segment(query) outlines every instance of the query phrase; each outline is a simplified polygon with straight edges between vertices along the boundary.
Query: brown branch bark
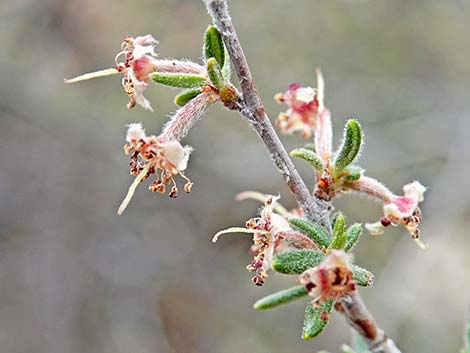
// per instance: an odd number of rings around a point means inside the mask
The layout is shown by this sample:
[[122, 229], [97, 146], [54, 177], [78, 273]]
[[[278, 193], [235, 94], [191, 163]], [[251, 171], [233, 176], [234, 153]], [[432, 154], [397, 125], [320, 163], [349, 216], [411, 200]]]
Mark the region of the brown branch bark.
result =
[[242, 48], [228, 12], [226, 1], [222, 0], [204, 0], [215, 25], [221, 33], [225, 44], [230, 56], [234, 69], [239, 79], [242, 94], [240, 111], [260, 137], [266, 146], [274, 163], [284, 179], [299, 205], [304, 211], [308, 218], [329, 228], [329, 204], [313, 196], [300, 176], [274, 129], [264, 107], [255, 85]]
[[[229, 14], [226, 0], [203, 0], [214, 23], [220, 32], [230, 56], [231, 61], [239, 79], [243, 96], [240, 103], [240, 112], [246, 118], [265, 144], [274, 163], [277, 167], [289, 187], [300, 207], [302, 207], [308, 219], [321, 224], [330, 228], [329, 214], [330, 204], [313, 196], [300, 176], [274, 129], [264, 107], [255, 85], [245, 56]], [[357, 291], [351, 295], [343, 297], [336, 306], [337, 310], [343, 314], [350, 325], [366, 340], [372, 353], [400, 353], [393, 341], [386, 336], [384, 332], [376, 323], [363, 302]]]
[[362, 299], [357, 291], [352, 294], [341, 298], [335, 305], [336, 310], [344, 315], [349, 325], [355, 329], [366, 341], [372, 353], [400, 353], [393, 340], [387, 337], [385, 333], [377, 324], [370, 313], [368, 311]]

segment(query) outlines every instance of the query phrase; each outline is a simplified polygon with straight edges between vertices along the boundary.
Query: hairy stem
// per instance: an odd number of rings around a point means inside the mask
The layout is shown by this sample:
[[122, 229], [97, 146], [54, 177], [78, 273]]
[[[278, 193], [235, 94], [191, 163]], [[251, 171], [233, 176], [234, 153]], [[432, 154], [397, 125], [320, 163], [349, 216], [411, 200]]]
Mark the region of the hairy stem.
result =
[[[265, 144], [273, 161], [282, 175], [298, 203], [303, 209], [308, 219], [330, 228], [329, 211], [331, 207], [328, 203], [313, 196], [300, 176], [274, 129], [267, 114], [255, 85], [245, 56], [229, 14], [226, 0], [203, 0], [213, 20], [214, 24], [220, 31], [235, 71], [239, 79], [243, 96], [240, 101], [238, 107], [242, 115], [246, 118]], [[352, 295], [344, 297], [338, 302], [337, 309], [344, 314], [348, 322], [357, 332], [363, 336], [373, 353], [400, 353], [393, 341], [386, 336], [383, 330], [379, 328], [365, 306], [359, 294], [356, 292]]]
[[242, 115], [246, 118], [262, 140], [266, 146], [274, 163], [280, 172], [300, 206], [301, 206], [308, 218], [329, 228], [329, 205], [323, 201], [312, 196], [309, 190], [300, 176], [276, 133], [266, 112], [258, 92], [256, 88], [242, 48], [228, 12], [227, 4], [225, 0], [204, 0], [205, 3], [215, 25], [221, 33], [223, 39], [240, 82], [240, 85], [243, 96], [238, 107]]

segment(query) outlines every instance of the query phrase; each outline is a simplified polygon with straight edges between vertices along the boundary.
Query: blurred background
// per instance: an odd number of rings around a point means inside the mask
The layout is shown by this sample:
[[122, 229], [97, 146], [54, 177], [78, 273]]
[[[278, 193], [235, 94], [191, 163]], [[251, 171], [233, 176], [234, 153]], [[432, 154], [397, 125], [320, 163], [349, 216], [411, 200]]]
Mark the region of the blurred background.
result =
[[[294, 202], [255, 134], [239, 116], [216, 105], [184, 142], [196, 147], [187, 173], [195, 183], [192, 194], [173, 200], [140, 187], [123, 217], [115, 213], [132, 180], [122, 148], [127, 122], [142, 122], [149, 133], [157, 133], [172, 111], [175, 91], [155, 85], [145, 92], [157, 111], [151, 114], [138, 107], [126, 110], [127, 99], [116, 76], [65, 86], [62, 78], [113, 66], [123, 36], [152, 33], [159, 41], [160, 56], [199, 60], [203, 33], [210, 20], [201, 1], [165, 0], [104, 1], [81, 0], [1, 0], [0, 5], [0, 164], [0, 348], [5, 353], [58, 353], [315, 352], [323, 348], [338, 353], [341, 344], [349, 341], [350, 332], [342, 317], [335, 314], [324, 336], [306, 343], [300, 339], [305, 299], [273, 311], [255, 312], [251, 304], [260, 297], [293, 284], [294, 278], [273, 274], [262, 289], [252, 285], [244, 266], [249, 262], [250, 236], [228, 236], [214, 245], [209, 240], [222, 227], [243, 225], [260, 207], [255, 201], [234, 202], [234, 194], [249, 189], [282, 194], [285, 207], [294, 207]], [[231, 12], [257, 84], [272, 120], [285, 108], [271, 98], [294, 81], [315, 86], [314, 67], [321, 67], [326, 79], [326, 103], [332, 112], [337, 144], [346, 118], [359, 117], [366, 135], [366, 143], [360, 163], [370, 176], [377, 177], [399, 194], [403, 185], [416, 179], [429, 187], [423, 206], [422, 238], [431, 248], [421, 252], [403, 228], [388, 230], [383, 237], [364, 236], [357, 250], [357, 263], [374, 271], [376, 280], [374, 287], [360, 291], [378, 322], [405, 352], [458, 352], [469, 295], [470, 151], [470, 49], [469, 32], [470, 5], [469, 1], [301, 0], [231, 0]], [[334, 202], [354, 222], [374, 222], [380, 214], [380, 205], [351, 195]], [[296, 163], [308, 182], [312, 184], [311, 172], [303, 162]], [[299, 137], [285, 137], [288, 150], [303, 143]]]

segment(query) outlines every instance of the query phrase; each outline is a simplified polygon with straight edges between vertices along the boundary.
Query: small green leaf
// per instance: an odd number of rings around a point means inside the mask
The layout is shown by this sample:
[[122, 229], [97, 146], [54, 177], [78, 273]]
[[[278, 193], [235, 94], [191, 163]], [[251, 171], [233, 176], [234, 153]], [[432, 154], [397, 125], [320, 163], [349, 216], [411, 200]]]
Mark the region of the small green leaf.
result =
[[301, 218], [291, 218], [287, 220], [292, 227], [292, 228], [311, 238], [321, 249], [325, 249], [329, 246], [330, 242], [330, 236], [325, 228], [320, 225]]
[[313, 267], [319, 265], [324, 258], [325, 254], [321, 252], [314, 250], [309, 249], [300, 250], [288, 251], [280, 254], [274, 257], [272, 264], [274, 270], [281, 273], [286, 274], [301, 274], [306, 270]]
[[[342, 212], [340, 211], [338, 211], [334, 213], [331, 220], [331, 227], [334, 228], [336, 221], [337, 217], [341, 214], [342, 216]], [[343, 216], [344, 218], [344, 215]]]
[[347, 236], [347, 240], [344, 249], [347, 253], [348, 252], [354, 249], [358, 242], [362, 233], [362, 226], [360, 223], [356, 223], [351, 226], [350, 226], [346, 232]]
[[174, 100], [175, 104], [182, 106], [186, 105], [186, 104], [202, 92], [203, 91], [199, 88], [195, 88], [197, 89], [192, 89], [184, 91], [176, 96]]
[[362, 168], [358, 166], [350, 165], [345, 168], [343, 172], [345, 174], [345, 180], [348, 181], [355, 181], [359, 179], [364, 171]]
[[272, 308], [280, 305], [285, 304], [302, 297], [308, 295], [308, 291], [306, 289], [304, 285], [299, 285], [294, 287], [277, 292], [260, 299], [254, 304], [254, 308], [258, 310], [263, 310]]
[[365, 287], [369, 287], [373, 285], [374, 279], [374, 275], [369, 271], [359, 266], [355, 265], [352, 266], [353, 272], [353, 279], [356, 283], [357, 285]]
[[290, 156], [304, 159], [306, 161], [311, 164], [314, 169], [318, 172], [323, 172], [324, 168], [324, 166], [322, 158], [317, 154], [313, 151], [305, 148], [296, 148], [290, 152]]
[[335, 221], [333, 231], [333, 238], [329, 247], [329, 248], [334, 249], [343, 249], [345, 245], [347, 240], [347, 236], [345, 230], [346, 222], [345, 218], [342, 213], [337, 213], [339, 214], [335, 217]]
[[324, 330], [329, 321], [330, 314], [332, 310], [333, 306], [333, 300], [331, 299], [324, 303], [319, 306], [312, 305], [311, 303], [308, 303], [305, 313], [303, 327], [302, 337], [304, 340], [308, 340], [317, 336]]
[[224, 67], [224, 63], [226, 58], [225, 55], [225, 50], [223, 41], [220, 33], [215, 26], [209, 26], [206, 31], [205, 36], [205, 56], [206, 60], [214, 57], [220, 67]]
[[226, 87], [226, 83], [221, 71], [220, 67], [217, 62], [215, 58], [209, 58], [207, 62], [207, 69], [209, 78], [213, 85], [218, 89], [223, 89]]
[[194, 88], [203, 86], [206, 82], [206, 78], [204, 75], [190, 74], [170, 73], [154, 72], [149, 76], [156, 82], [165, 85], [173, 87], [188, 88]]
[[352, 163], [353, 163], [360, 151], [362, 146], [362, 134], [361, 127], [358, 121], [354, 119], [350, 119], [346, 124], [344, 133], [343, 142], [335, 158], [334, 163], [335, 168], [337, 173], [339, 173], [345, 168]]

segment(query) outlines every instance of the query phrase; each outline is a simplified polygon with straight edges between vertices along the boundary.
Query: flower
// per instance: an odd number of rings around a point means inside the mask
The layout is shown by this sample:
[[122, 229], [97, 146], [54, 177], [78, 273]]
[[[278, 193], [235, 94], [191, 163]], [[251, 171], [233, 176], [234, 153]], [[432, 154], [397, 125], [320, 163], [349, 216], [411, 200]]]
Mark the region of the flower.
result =
[[[116, 69], [120, 72], [124, 72], [124, 77], [122, 81], [123, 88], [129, 97], [128, 109], [134, 107], [136, 103], [148, 110], [152, 111], [152, 108], [148, 100], [144, 97], [143, 93], [147, 86], [149, 79], [149, 75], [157, 69], [155, 46], [158, 42], [149, 34], [144, 36], [139, 36], [135, 38], [131, 36], [127, 36], [121, 45], [122, 51], [116, 55]], [[122, 57], [124, 58], [124, 62], [117, 61]]]
[[322, 112], [324, 108], [323, 102], [324, 90], [324, 82], [320, 70], [317, 69], [318, 88], [307, 87], [303, 87], [298, 83], [294, 83], [288, 86], [287, 92], [276, 94], [274, 98], [279, 102], [287, 103], [289, 109], [284, 113], [280, 113], [276, 121], [276, 124], [284, 134], [291, 134], [298, 131], [306, 138], [310, 137], [317, 127], [318, 114]]
[[[268, 276], [268, 272], [272, 267], [272, 263], [273, 257], [281, 251], [287, 250], [289, 248], [317, 248], [312, 240], [305, 236], [292, 230], [285, 218], [279, 214], [274, 212], [274, 210], [286, 210], [276, 204], [280, 197], [278, 196], [266, 195], [264, 206], [261, 210], [259, 217], [252, 218], [247, 221], [244, 227], [233, 227], [220, 231], [213, 237], [212, 241], [216, 242], [221, 235], [229, 233], [248, 233], [253, 234], [253, 244], [252, 249], [254, 253], [254, 258], [246, 267], [248, 271], [256, 273], [252, 280], [255, 285], [262, 286]], [[257, 192], [254, 198], [259, 198]], [[251, 199], [253, 195], [246, 195]]]
[[299, 278], [300, 283], [305, 285], [309, 295], [313, 297], [312, 304], [319, 305], [331, 299], [336, 299], [352, 292], [356, 290], [356, 284], [353, 279], [353, 274], [348, 256], [343, 250], [332, 250], [329, 254], [322, 262], [321, 264], [313, 268], [306, 270]]
[[[153, 111], [149, 101], [144, 97], [143, 93], [148, 85], [149, 75], [157, 70], [159, 61], [156, 60], [155, 46], [158, 42], [154, 39], [152, 35], [148, 34], [147, 35], [138, 37], [126, 36], [121, 45], [121, 50], [115, 57], [116, 67], [85, 74], [64, 81], [67, 83], [73, 83], [94, 78], [112, 75], [114, 74], [123, 73], [122, 85], [129, 98], [128, 108], [131, 108], [138, 104], [148, 110]], [[121, 57], [124, 61], [118, 61]]]
[[299, 83], [294, 83], [288, 86], [287, 92], [276, 94], [275, 99], [279, 102], [285, 102], [289, 107], [285, 113], [280, 113], [276, 120], [276, 124], [284, 134], [291, 134], [295, 132], [300, 131], [305, 138], [309, 138], [316, 126], [317, 115], [318, 111], [318, 102], [316, 98], [316, 90], [310, 87], [301, 87]]
[[[422, 248], [426, 246], [419, 241], [420, 232], [419, 228], [422, 218], [420, 209], [417, 205], [424, 200], [424, 193], [426, 189], [421, 183], [415, 181], [403, 187], [404, 196], [397, 196], [392, 193], [382, 185], [377, 184], [377, 187], [373, 187], [374, 183], [368, 182], [368, 187], [363, 189], [370, 195], [382, 199], [384, 202], [383, 208], [384, 216], [377, 222], [370, 224], [366, 224], [366, 229], [373, 235], [378, 235], [383, 234], [385, 227], [392, 225], [403, 225]], [[362, 182], [366, 181], [372, 178], [364, 178]]]
[[130, 160], [130, 173], [136, 177], [118, 210], [118, 214], [122, 214], [130, 201], [134, 193], [137, 186], [151, 175], [154, 174], [158, 177], [149, 187], [150, 191], [165, 193], [167, 185], [172, 184], [169, 196], [173, 198], [177, 197], [178, 191], [174, 177], [179, 175], [186, 180], [184, 187], [184, 192], [190, 193], [193, 185], [190, 179], [182, 173], [186, 170], [192, 147], [188, 146], [183, 147], [179, 141], [175, 140], [167, 139], [161, 136], [146, 136], [145, 131], [140, 123], [128, 124], [128, 129], [126, 137], [127, 144], [123, 147], [126, 155], [131, 155]]

